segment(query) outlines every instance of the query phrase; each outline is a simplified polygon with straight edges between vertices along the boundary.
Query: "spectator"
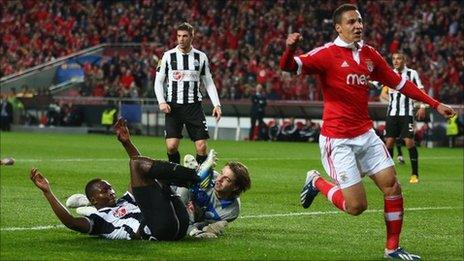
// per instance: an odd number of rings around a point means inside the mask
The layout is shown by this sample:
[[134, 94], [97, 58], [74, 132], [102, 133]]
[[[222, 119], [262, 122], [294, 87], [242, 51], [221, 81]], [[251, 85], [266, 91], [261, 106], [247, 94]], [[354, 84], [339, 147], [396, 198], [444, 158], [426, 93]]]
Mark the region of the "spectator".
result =
[[313, 142], [318, 142], [320, 131], [320, 125], [311, 121], [311, 119], [306, 119], [304, 124], [300, 130], [299, 128], [299, 139], [300, 141]]
[[110, 101], [107, 108], [102, 112], [101, 120], [101, 124], [106, 128], [106, 134], [108, 134], [110, 133], [110, 129], [116, 122], [118, 114], [117, 115], [118, 110], [113, 101]]
[[453, 148], [455, 145], [455, 140], [456, 138], [459, 134], [459, 126], [458, 115], [453, 116], [455, 117], [450, 118], [447, 120], [446, 131], [446, 136], [448, 136], [449, 144], [449, 148]]
[[298, 128], [295, 122], [295, 118], [291, 117], [289, 121], [285, 121], [282, 125], [282, 127], [278, 136], [278, 139], [284, 141], [296, 141], [299, 133], [298, 130]]
[[0, 114], [1, 130], [4, 131], [10, 131], [11, 129], [11, 125], [13, 117], [13, 109], [12, 105], [4, 94], [0, 94], [1, 103], [0, 104]]
[[277, 141], [278, 136], [280, 132], [280, 126], [278, 120], [279, 119], [273, 119], [275, 120], [271, 120], [268, 124], [268, 136], [270, 141]]
[[255, 139], [254, 134], [256, 123], [258, 123], [258, 133], [260, 132], [260, 128], [263, 124], [263, 120], [265, 113], [265, 108], [267, 104], [266, 96], [263, 91], [263, 87], [261, 84], [257, 84], [255, 89], [256, 91], [251, 97], [252, 104], [250, 113], [251, 123], [249, 135], [249, 140], [253, 140]]

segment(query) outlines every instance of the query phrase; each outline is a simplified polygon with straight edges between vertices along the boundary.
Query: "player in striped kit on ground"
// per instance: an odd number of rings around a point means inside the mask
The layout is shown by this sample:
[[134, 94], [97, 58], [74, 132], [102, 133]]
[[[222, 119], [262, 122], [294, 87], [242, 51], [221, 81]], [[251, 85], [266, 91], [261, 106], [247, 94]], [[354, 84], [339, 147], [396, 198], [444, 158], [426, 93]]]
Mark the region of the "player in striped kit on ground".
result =
[[211, 177], [210, 172], [216, 161], [214, 150], [213, 149], [204, 162], [196, 171], [171, 162], [156, 160], [141, 156], [138, 150], [131, 141], [129, 132], [125, 120], [119, 119], [115, 126], [116, 135], [130, 158], [130, 182], [129, 189], [120, 199], [116, 199], [115, 191], [107, 181], [97, 178], [88, 182], [85, 188], [85, 192], [89, 201], [96, 209], [88, 213], [83, 217], [73, 217], [65, 206], [63, 206], [52, 192], [48, 181], [37, 168], [33, 168], [30, 173], [30, 179], [43, 193], [55, 214], [65, 226], [72, 230], [111, 239], [119, 239], [132, 240], [139, 239], [163, 241], [173, 241], [182, 239], [186, 234], [189, 224], [189, 217], [186, 209], [179, 196], [172, 191], [170, 185], [183, 186], [187, 187], [194, 186], [202, 187], [204, 183], [209, 184]]
[[337, 208], [351, 215], [359, 215], [367, 209], [367, 197], [362, 181], [363, 176], [368, 175], [383, 193], [387, 238], [384, 253], [385, 258], [412, 260], [420, 259], [419, 256], [407, 252], [399, 246], [399, 242], [404, 210], [401, 186], [398, 182], [393, 162], [384, 144], [372, 128], [372, 123], [368, 113], [369, 80], [378, 81], [401, 92], [409, 97], [429, 104], [445, 117], [456, 115], [453, 109], [431, 98], [421, 91], [411, 82], [395, 73], [376, 50], [362, 41], [363, 27], [363, 20], [356, 6], [349, 4], [343, 4], [334, 11], [333, 22], [338, 35], [336, 40], [302, 55], [294, 56], [298, 43], [303, 39], [299, 33], [290, 34], [286, 41], [286, 49], [280, 60], [280, 69], [301, 74], [318, 74], [321, 79], [324, 101], [323, 123], [320, 138], [321, 157], [324, 168], [335, 184], [327, 181], [321, 177], [317, 171], [308, 171], [301, 195], [301, 202], [304, 208], [308, 208], [312, 203], [316, 195], [320, 192], [330, 200]]
[[[413, 110], [415, 105], [413, 100], [393, 89], [388, 88], [388, 93], [386, 99], [389, 99], [389, 103], [386, 120], [386, 145], [391, 156], [393, 157], [393, 151], [395, 144], [397, 138], [403, 139], [408, 150], [412, 169], [410, 180], [410, 183], [414, 184], [419, 182], [418, 161], [418, 153], [414, 139], [414, 114]], [[412, 81], [423, 92], [424, 88], [416, 70], [411, 69], [406, 66], [406, 56], [402, 53], [394, 53], [392, 59], [395, 72], [408, 80]], [[419, 120], [425, 118], [425, 105], [420, 104], [416, 116]]]
[[179, 145], [182, 134], [183, 126], [185, 125], [191, 140], [195, 143], [197, 161], [201, 164], [206, 159], [207, 151], [207, 143], [206, 141], [209, 137], [205, 116], [201, 104], [202, 96], [200, 90], [200, 84], [202, 81], [214, 107], [212, 114], [218, 122], [222, 114], [217, 90], [212, 78], [208, 59], [205, 53], [192, 47], [192, 43], [194, 36], [194, 29], [189, 23], [183, 23], [177, 27], [177, 41], [178, 45], [174, 48], [164, 53], [162, 58], [158, 64], [154, 87], [157, 100], [159, 104], [159, 108], [165, 115], [165, 134], [167, 151], [169, 162], [180, 163], [180, 154], [178, 150]]

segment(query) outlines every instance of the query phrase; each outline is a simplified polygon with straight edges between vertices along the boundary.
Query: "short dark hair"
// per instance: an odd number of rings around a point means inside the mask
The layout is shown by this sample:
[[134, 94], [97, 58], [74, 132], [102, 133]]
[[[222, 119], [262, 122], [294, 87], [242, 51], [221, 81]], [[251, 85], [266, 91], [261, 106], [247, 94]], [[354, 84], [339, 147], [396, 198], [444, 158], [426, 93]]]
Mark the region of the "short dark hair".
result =
[[251, 182], [248, 169], [245, 165], [239, 162], [233, 161], [231, 161], [226, 164], [231, 170], [234, 174], [235, 178], [235, 184], [238, 188], [237, 190], [233, 192], [233, 196], [237, 197], [238, 196], [242, 193], [251, 188]]
[[334, 25], [342, 23], [341, 22], [341, 18], [343, 14], [344, 13], [348, 11], [354, 10], [358, 10], [357, 6], [352, 4], [343, 4], [338, 7], [338, 9], [337, 7], [333, 13], [333, 17], [332, 17]]
[[178, 25], [177, 30], [177, 31], [181, 30], [179, 31], [187, 31], [192, 37], [194, 34], [194, 27], [190, 24], [186, 22], [181, 23], [183, 24]]
[[91, 180], [86, 184], [85, 188], [85, 192], [86, 196], [91, 203], [91, 198], [93, 195], [94, 190], [95, 192], [95, 185], [102, 181], [102, 179], [100, 178], [96, 178]]
[[392, 55], [396, 54], [401, 56], [402, 57], [404, 62], [406, 62], [407, 58], [407, 55], [402, 51], [397, 51], [392, 54]]

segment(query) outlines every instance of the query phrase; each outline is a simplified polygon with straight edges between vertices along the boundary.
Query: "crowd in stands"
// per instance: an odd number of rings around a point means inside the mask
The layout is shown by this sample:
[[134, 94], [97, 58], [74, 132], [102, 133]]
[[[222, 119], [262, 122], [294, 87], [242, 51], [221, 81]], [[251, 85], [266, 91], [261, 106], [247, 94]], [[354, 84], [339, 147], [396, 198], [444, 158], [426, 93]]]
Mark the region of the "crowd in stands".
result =
[[[0, 10], [0, 78], [101, 43], [130, 42], [141, 43], [141, 48], [128, 52], [116, 52], [114, 57], [97, 64], [85, 66], [86, 82], [79, 95], [119, 97], [153, 97], [152, 84], [157, 62], [164, 51], [175, 46], [175, 26], [186, 20], [197, 28], [194, 46], [206, 52], [210, 58], [216, 84], [222, 99], [233, 99], [248, 98], [257, 82], [265, 86], [268, 99], [303, 100], [321, 100], [320, 84], [314, 76], [290, 77], [280, 71], [277, 64], [289, 32], [301, 32], [304, 38], [300, 52], [306, 52], [335, 38], [331, 16], [333, 10], [344, 1], [336, 0], [256, 0], [244, 1], [202, 0], [180, 1], [146, 0], [109, 1], [99, 0], [41, 1], [35, 0], [3, 1]], [[413, 0], [396, 0], [392, 1], [357, 1], [363, 15], [365, 27], [365, 40], [388, 58], [396, 51], [404, 51], [409, 57], [409, 66], [417, 70], [428, 93], [448, 103], [462, 103], [464, 76], [464, 43], [463, 39], [464, 5], [462, 1], [447, 0], [435, 1]], [[372, 100], [376, 100], [379, 91], [372, 90]]]
[[271, 120], [266, 123], [263, 121], [255, 130], [253, 135], [252, 140], [275, 141], [290, 141], [313, 142], [318, 142], [321, 126], [319, 123], [314, 122], [308, 118], [304, 121], [296, 120], [293, 118], [280, 120], [276, 119]]

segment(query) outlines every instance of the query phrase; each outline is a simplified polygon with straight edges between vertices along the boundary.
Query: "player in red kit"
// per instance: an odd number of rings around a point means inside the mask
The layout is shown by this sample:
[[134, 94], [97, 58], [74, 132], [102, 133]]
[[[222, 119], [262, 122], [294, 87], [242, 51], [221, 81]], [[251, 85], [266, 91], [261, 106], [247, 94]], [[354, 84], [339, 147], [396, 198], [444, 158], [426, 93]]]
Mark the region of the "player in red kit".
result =
[[404, 212], [401, 188], [398, 182], [393, 162], [385, 146], [372, 128], [372, 122], [368, 114], [369, 80], [375, 80], [393, 88], [411, 98], [428, 104], [448, 119], [456, 113], [448, 106], [440, 103], [419, 90], [413, 83], [395, 73], [376, 50], [362, 41], [363, 25], [362, 18], [356, 6], [349, 4], [343, 4], [334, 11], [333, 20], [338, 36], [334, 41], [302, 55], [294, 56], [295, 51], [302, 38], [299, 33], [290, 34], [286, 41], [286, 49], [280, 60], [280, 69], [301, 74], [318, 74], [321, 80], [324, 99], [323, 124], [320, 137], [320, 145], [322, 164], [334, 183], [322, 179], [316, 170], [309, 171], [301, 194], [301, 202], [304, 208], [309, 208], [316, 195], [320, 192], [339, 209], [351, 215], [358, 215], [367, 209], [366, 193], [361, 178], [367, 174], [384, 194], [384, 204], [387, 239], [384, 256], [386, 258], [413, 260], [421, 259], [418, 255], [411, 254], [398, 246]]

